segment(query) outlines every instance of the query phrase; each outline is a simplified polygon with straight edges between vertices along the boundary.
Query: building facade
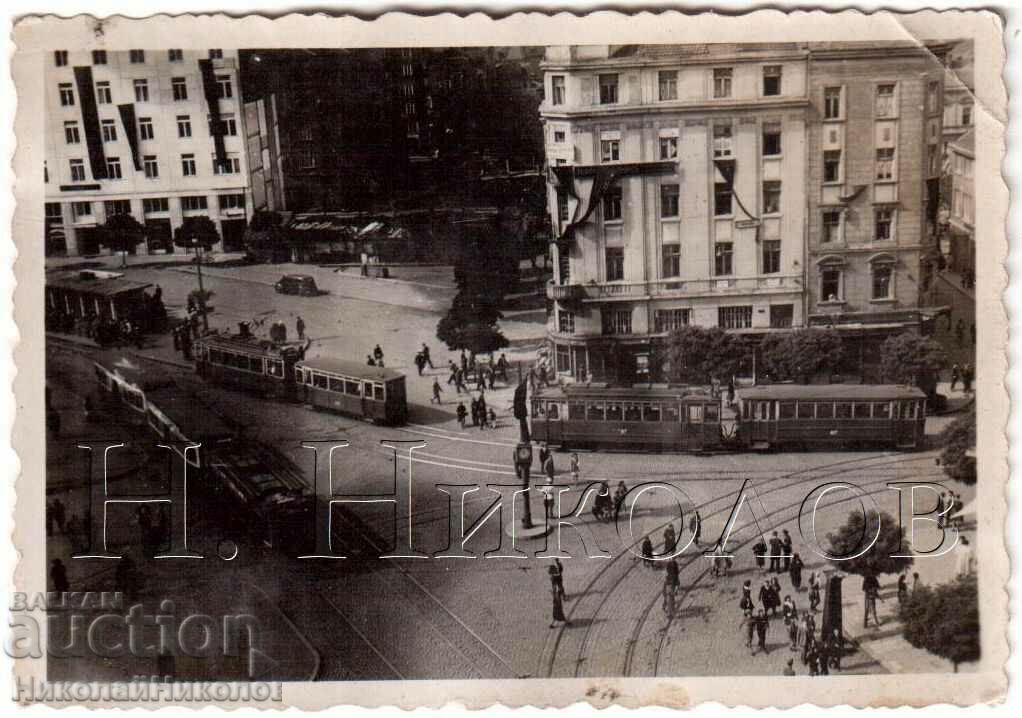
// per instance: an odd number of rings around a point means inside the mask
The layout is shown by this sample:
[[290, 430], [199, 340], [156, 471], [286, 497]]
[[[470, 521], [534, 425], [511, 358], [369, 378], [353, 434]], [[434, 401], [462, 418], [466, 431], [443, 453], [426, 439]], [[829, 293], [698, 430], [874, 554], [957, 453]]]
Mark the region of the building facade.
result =
[[149, 253], [173, 252], [172, 233], [188, 216], [207, 215], [217, 226], [221, 239], [214, 250], [240, 251], [251, 201], [236, 51], [213, 49], [202, 52], [178, 49], [113, 51], [99, 50], [55, 51], [47, 57], [45, 72], [45, 239], [47, 255], [92, 255], [101, 253], [100, 228], [112, 214], [130, 214], [147, 228], [145, 240], [134, 252]]
[[975, 136], [974, 131], [970, 130], [960, 137], [950, 142], [948, 146], [948, 160], [950, 179], [950, 205], [948, 215], [948, 228], [949, 240], [946, 253], [949, 266], [954, 272], [970, 277], [975, 273], [975, 197], [974, 190]]
[[960, 137], [973, 127], [974, 115], [974, 49], [971, 41], [956, 44], [948, 54], [947, 67], [945, 75], [943, 133], [943, 137], [946, 149], [948, 143]]
[[815, 324], [897, 326], [920, 319], [894, 315], [919, 306], [918, 282], [924, 281], [923, 250], [935, 222], [940, 158], [943, 70], [938, 55], [906, 46], [791, 44], [762, 45], [603, 46], [547, 48], [545, 98], [542, 109], [549, 167], [548, 203], [554, 229], [555, 277], [547, 292], [552, 304], [547, 331], [557, 372], [579, 379], [625, 383], [663, 380], [661, 346], [670, 331], [690, 323], [754, 335]]

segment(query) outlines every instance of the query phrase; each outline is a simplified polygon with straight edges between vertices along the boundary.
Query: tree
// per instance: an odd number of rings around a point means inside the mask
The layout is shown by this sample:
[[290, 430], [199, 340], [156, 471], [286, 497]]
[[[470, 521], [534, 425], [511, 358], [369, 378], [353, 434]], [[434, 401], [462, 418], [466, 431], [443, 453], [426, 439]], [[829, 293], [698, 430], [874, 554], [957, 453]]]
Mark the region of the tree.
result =
[[881, 347], [881, 371], [887, 380], [898, 383], [915, 385], [924, 390], [931, 397], [935, 395], [938, 372], [947, 365], [947, 356], [941, 344], [929, 337], [924, 337], [914, 330], [886, 338]]
[[707, 328], [689, 325], [671, 333], [667, 338], [666, 350], [669, 367], [668, 373], [672, 381], [693, 384], [710, 384], [715, 377], [722, 380], [729, 378], [737, 372], [740, 366], [744, 348], [741, 341], [734, 335], [728, 333], [718, 327]]
[[100, 244], [122, 254], [122, 267], [126, 265], [126, 256], [128, 252], [134, 249], [136, 245], [145, 240], [146, 228], [130, 214], [116, 214], [109, 217], [98, 233]]
[[197, 248], [208, 251], [221, 240], [215, 224], [208, 216], [194, 216], [185, 218], [180, 226], [174, 232], [174, 245], [191, 250]]
[[940, 444], [944, 447], [941, 456], [941, 463], [946, 474], [951, 478], [969, 485], [975, 484], [977, 480], [976, 462], [974, 457], [967, 456], [967, 452], [976, 447], [976, 413], [969, 413], [956, 419], [943, 429], [939, 438]]
[[455, 281], [459, 289], [447, 314], [438, 323], [436, 336], [452, 350], [464, 349], [475, 354], [490, 353], [510, 345], [496, 324], [502, 317], [500, 307], [506, 294], [513, 289], [517, 279], [517, 261], [509, 262], [498, 243], [475, 238], [466, 240], [460, 257], [455, 267]]
[[904, 625], [903, 636], [912, 645], [951, 661], [956, 673], [961, 663], [979, 660], [981, 654], [977, 580], [975, 575], [963, 575], [950, 583], [931, 588], [923, 585], [911, 592], [907, 600], [900, 609], [900, 617]]
[[284, 218], [276, 211], [260, 210], [255, 212], [249, 223], [245, 237], [245, 244], [252, 253], [274, 261], [282, 254], [285, 247], [285, 233], [282, 226]]
[[845, 525], [836, 532], [828, 534], [830, 560], [834, 568], [843, 572], [865, 576], [900, 572], [912, 564], [913, 558], [899, 556], [905, 552], [904, 531], [893, 517], [886, 513], [869, 512], [868, 522], [861, 511], [852, 511]]
[[803, 384], [808, 383], [814, 375], [821, 373], [832, 373], [840, 363], [843, 352], [842, 340], [838, 332], [831, 329], [799, 329], [794, 331], [767, 335], [761, 344], [763, 368], [774, 380], [793, 380]]

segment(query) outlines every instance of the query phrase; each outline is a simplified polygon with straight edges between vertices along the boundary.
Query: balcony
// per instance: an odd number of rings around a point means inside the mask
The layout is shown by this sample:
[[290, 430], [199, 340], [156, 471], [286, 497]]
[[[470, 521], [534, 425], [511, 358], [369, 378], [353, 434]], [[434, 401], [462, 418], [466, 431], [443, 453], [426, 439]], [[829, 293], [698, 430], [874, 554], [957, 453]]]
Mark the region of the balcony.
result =
[[778, 274], [749, 277], [726, 277], [694, 280], [666, 279], [644, 282], [624, 282], [557, 285], [551, 284], [547, 285], [547, 298], [557, 301], [631, 301], [670, 298], [720, 296], [759, 294], [786, 294], [803, 291], [803, 280], [801, 274], [782, 275]]

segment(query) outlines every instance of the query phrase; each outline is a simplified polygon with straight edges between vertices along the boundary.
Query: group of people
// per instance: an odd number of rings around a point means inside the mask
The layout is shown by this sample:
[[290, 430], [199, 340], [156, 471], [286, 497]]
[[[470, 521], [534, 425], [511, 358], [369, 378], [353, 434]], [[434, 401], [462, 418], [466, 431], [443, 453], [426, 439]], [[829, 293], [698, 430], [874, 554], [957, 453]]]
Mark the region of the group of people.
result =
[[[481, 430], [497, 428], [497, 418], [496, 413], [492, 407], [488, 407], [485, 398], [485, 391], [481, 390], [478, 397], [472, 398], [470, 402], [471, 412], [465, 407], [464, 402], [459, 402], [456, 411], [457, 419], [462, 430], [466, 427], [467, 420], [470, 416], [472, 426], [477, 427]], [[441, 389], [438, 381], [434, 379], [434, 396], [440, 404], [439, 393]]]
[[384, 367], [384, 354], [381, 347], [378, 343], [371, 354], [367, 354], [367, 366], [375, 366]]
[[961, 528], [964, 523], [964, 503], [960, 494], [952, 491], [947, 491], [940, 494], [937, 500], [937, 518], [938, 528], [944, 528], [945, 526]]
[[962, 391], [967, 394], [972, 391], [972, 385], [975, 375], [973, 367], [970, 363], [966, 363], [960, 367], [957, 363], [952, 366], [951, 373], [950, 391], [954, 390], [960, 380], [962, 384]]

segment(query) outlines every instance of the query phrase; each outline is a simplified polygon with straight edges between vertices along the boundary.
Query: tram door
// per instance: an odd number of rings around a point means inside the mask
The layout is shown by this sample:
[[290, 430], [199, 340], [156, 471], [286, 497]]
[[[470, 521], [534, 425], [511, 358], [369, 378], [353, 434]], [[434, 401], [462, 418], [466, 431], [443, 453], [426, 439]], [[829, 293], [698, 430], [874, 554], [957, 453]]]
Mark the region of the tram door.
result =
[[685, 420], [685, 439], [686, 449], [696, 451], [704, 449], [704, 408], [702, 404], [696, 403], [683, 405], [686, 413]]

